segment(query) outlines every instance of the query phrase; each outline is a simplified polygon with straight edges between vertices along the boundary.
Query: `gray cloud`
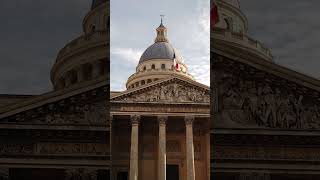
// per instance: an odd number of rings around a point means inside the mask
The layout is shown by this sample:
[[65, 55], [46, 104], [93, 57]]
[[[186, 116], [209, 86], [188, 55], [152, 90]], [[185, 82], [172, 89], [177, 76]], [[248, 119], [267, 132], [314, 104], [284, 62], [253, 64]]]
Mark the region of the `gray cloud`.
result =
[[58, 52], [65, 44], [78, 36], [82, 34], [82, 20], [84, 16], [89, 10], [91, 2], [90, 0], [57, 0], [53, 1], [33, 0], [23, 1], [19, 0], [1, 1], [0, 8], [0, 20], [1, 24], [0, 33], [0, 94], [37, 94], [46, 92], [51, 90], [50, 74], [50, 70]]
[[320, 79], [320, 71], [318, 70], [320, 66], [320, 24], [318, 18], [320, 14], [319, 8], [320, 2], [316, 0], [309, 0], [305, 1], [297, 0], [280, 0], [282, 1], [274, 0], [267, 1], [245, 0], [241, 0], [241, 7], [243, 11], [247, 16], [249, 21], [249, 34], [256, 39], [262, 42], [271, 49], [277, 63], [295, 70], [315, 77]]

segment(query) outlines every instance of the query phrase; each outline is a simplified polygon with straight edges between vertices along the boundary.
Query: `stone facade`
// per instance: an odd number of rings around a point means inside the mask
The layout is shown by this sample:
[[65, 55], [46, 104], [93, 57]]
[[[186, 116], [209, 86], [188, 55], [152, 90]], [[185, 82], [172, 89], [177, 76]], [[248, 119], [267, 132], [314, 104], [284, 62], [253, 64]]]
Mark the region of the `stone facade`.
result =
[[95, 4], [86, 16], [83, 24], [84, 34], [67, 45], [59, 52], [51, 73], [54, 90], [44, 94], [32, 96], [19, 96], [1, 95], [0, 100], [0, 180], [40, 179], [91, 180], [109, 179], [111, 166], [110, 135], [110, 125], [107, 102], [109, 98], [109, 77], [107, 76], [109, 55], [107, 51], [109, 32], [107, 27], [109, 4], [106, 0], [102, 0]]
[[[320, 175], [318, 167], [319, 159], [317, 154], [318, 150], [319, 132], [318, 114], [320, 82], [319, 80], [291, 70], [273, 63], [271, 54], [269, 50], [250, 38], [245, 31], [239, 32], [231, 28], [227, 28], [220, 24], [211, 31], [211, 41], [212, 45], [211, 54], [211, 85], [212, 89], [211, 140], [211, 179], [220, 179], [249, 180], [253, 179], [270, 180], [292, 180], [319, 179]], [[220, 17], [225, 18], [231, 22], [236, 23], [235, 18], [240, 9], [229, 1], [219, 0], [218, 6], [220, 13], [229, 12], [231, 7], [233, 13], [227, 13]], [[241, 28], [244, 22], [239, 22]]]

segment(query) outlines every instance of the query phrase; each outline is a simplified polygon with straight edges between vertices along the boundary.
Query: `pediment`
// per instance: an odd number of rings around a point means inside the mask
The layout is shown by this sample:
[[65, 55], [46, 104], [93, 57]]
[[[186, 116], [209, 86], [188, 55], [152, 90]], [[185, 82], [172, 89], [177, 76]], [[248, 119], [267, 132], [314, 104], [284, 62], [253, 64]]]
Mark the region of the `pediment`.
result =
[[118, 95], [111, 98], [111, 102], [128, 102], [126, 103], [135, 102], [140, 102], [144, 103], [148, 102], [169, 103], [210, 103], [210, 94], [209, 87], [194, 81], [189, 80], [178, 77], [173, 77], [168, 79], [167, 79], [144, 86], [133, 90], [126, 91]]
[[0, 124], [21, 124], [26, 125], [30, 124], [35, 125], [70, 125], [75, 126], [79, 125], [94, 126], [105, 126], [107, 119], [106, 110], [107, 112], [107, 96], [108, 86], [106, 82], [101, 82], [88, 86], [84, 86], [83, 88], [58, 91], [51, 92], [37, 97], [16, 105], [6, 112], [0, 115]]

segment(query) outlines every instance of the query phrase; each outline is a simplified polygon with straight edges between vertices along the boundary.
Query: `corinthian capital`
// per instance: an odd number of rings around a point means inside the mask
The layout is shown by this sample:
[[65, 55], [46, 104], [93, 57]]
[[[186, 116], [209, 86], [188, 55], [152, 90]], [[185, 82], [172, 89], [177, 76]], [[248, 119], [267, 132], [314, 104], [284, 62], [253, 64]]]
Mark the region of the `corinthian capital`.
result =
[[194, 121], [195, 117], [193, 116], [185, 116], [184, 121], [185, 119], [185, 124], [188, 125], [192, 125]]
[[134, 124], [139, 124], [140, 122], [140, 117], [141, 119], [140, 115], [131, 115], [130, 118], [132, 126]]
[[168, 119], [168, 116], [166, 116], [160, 115], [162, 116], [157, 116], [158, 121], [160, 125], [165, 125]]

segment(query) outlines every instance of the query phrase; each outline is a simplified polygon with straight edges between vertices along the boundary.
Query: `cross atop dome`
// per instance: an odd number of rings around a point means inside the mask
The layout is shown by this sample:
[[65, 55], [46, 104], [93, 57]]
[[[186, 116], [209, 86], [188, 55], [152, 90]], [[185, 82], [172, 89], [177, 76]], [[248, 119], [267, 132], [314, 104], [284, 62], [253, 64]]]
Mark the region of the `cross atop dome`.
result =
[[160, 15], [161, 19], [161, 22], [160, 26], [163, 25], [163, 19], [164, 15]]

